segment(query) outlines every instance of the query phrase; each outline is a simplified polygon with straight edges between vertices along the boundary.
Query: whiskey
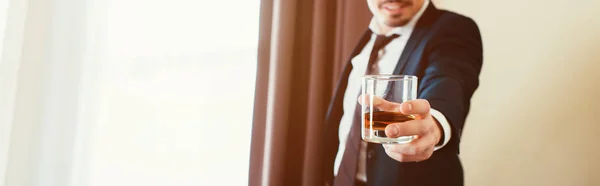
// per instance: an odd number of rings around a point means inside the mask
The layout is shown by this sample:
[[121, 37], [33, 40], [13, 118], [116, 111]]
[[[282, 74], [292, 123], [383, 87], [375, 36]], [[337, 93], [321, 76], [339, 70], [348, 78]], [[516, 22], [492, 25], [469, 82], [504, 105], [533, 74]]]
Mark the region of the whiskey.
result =
[[404, 122], [416, 119], [414, 115], [405, 115], [399, 112], [398, 112], [377, 111], [370, 113], [365, 113], [365, 119], [364, 126], [365, 124], [365, 129], [378, 130], [384, 132], [387, 125], [395, 123]]

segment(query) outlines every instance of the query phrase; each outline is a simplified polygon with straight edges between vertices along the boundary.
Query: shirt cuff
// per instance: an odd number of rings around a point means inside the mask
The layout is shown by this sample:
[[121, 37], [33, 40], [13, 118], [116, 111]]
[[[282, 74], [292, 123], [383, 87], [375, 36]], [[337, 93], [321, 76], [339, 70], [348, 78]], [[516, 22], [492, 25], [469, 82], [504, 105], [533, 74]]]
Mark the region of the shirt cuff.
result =
[[437, 120], [441, 126], [443, 131], [442, 131], [444, 135], [443, 143], [441, 145], [437, 146], [434, 147], [434, 151], [435, 151], [442, 148], [443, 147], [450, 141], [451, 133], [451, 128], [447, 120], [444, 115], [440, 112], [434, 109], [430, 109], [430, 114], [431, 114], [433, 118]]

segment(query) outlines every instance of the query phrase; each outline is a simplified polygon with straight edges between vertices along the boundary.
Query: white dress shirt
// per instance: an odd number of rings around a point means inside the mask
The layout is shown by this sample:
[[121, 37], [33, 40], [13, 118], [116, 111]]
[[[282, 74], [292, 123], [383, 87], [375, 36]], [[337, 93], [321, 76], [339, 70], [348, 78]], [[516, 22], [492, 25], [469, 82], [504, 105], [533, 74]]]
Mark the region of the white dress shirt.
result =
[[[369, 28], [373, 33], [370, 39], [359, 54], [352, 59], [351, 63], [353, 67], [348, 78], [348, 83], [343, 100], [343, 109], [344, 113], [341, 119], [338, 132], [340, 142], [334, 166], [334, 175], [337, 175], [345, 149], [347, 139], [354, 117], [354, 112], [357, 102], [358, 95], [361, 89], [361, 77], [365, 74], [370, 54], [377, 34], [384, 34], [388, 37], [395, 33], [401, 36], [393, 40], [379, 52], [378, 66], [380, 74], [392, 74], [417, 21], [421, 16], [429, 4], [429, 0], [425, 0], [424, 4], [411, 21], [404, 26], [395, 28], [387, 33], [381, 33], [377, 24], [377, 20], [372, 19], [370, 23]], [[432, 108], [430, 113], [441, 125], [443, 130], [444, 136], [443, 144], [434, 148], [436, 150], [446, 145], [450, 139], [450, 126], [443, 114]], [[359, 159], [356, 178], [366, 182], [366, 142], [361, 141]]]

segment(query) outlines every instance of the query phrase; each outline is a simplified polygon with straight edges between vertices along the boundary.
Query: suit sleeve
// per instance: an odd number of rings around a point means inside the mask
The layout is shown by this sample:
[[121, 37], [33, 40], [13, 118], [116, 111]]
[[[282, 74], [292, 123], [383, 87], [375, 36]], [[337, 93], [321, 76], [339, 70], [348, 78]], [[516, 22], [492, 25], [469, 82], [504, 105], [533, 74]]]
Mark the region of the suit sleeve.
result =
[[444, 149], [451, 148], [458, 152], [460, 137], [467, 116], [469, 111], [471, 98], [479, 84], [479, 75], [481, 70], [483, 58], [483, 52], [481, 38], [479, 28], [473, 20], [463, 17], [459, 17], [452, 20], [443, 21], [445, 24], [440, 26], [439, 31], [433, 36], [427, 47], [426, 60], [428, 64], [423, 75], [420, 85], [419, 92], [420, 98], [428, 100], [432, 108], [442, 113], [450, 125], [452, 137]]

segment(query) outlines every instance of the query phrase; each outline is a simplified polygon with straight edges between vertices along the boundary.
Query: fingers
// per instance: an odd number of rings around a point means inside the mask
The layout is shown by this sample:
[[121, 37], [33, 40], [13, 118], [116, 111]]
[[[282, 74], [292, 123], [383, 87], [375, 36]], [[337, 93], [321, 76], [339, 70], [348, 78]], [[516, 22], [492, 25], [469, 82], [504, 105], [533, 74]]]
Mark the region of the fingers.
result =
[[419, 99], [415, 100], [411, 100], [404, 102], [400, 105], [400, 112], [406, 115], [419, 115], [423, 117], [426, 117], [430, 112], [431, 107], [428, 101], [424, 99]]
[[[429, 159], [432, 155], [434, 150], [433, 146], [421, 146], [413, 148], [411, 143], [407, 144], [385, 144], [383, 145], [386, 152], [391, 158], [396, 160], [400, 162], [418, 162], [423, 161]], [[419, 139], [412, 142], [418, 143], [422, 139]], [[404, 153], [408, 150], [409, 152]]]
[[432, 131], [431, 125], [424, 124], [424, 120], [410, 120], [412, 121], [408, 121], [400, 123], [391, 124], [387, 126], [386, 125], [385, 132], [386, 136], [393, 138], [395, 138], [403, 136], [422, 135], [428, 133], [431, 129]]
[[373, 107], [374, 107], [383, 111], [393, 111], [397, 112], [401, 110], [400, 109], [401, 104], [389, 101], [377, 96], [375, 96], [365, 95], [367, 94], [359, 96], [358, 101], [361, 105], [366, 104], [370, 104], [372, 100], [373, 102]]
[[361, 105], [366, 104], [370, 104], [371, 101], [373, 101], [373, 105], [374, 107], [384, 111], [399, 111], [406, 115], [420, 115], [424, 117], [428, 115], [430, 111], [430, 105], [428, 101], [424, 99], [410, 100], [402, 103], [402, 104], [386, 100], [380, 97], [367, 95], [366, 94], [359, 96], [358, 101]]
[[391, 151], [386, 148], [385, 147], [386, 154], [392, 158], [393, 159], [400, 162], [418, 162], [426, 160], [430, 158], [433, 153], [433, 148], [430, 148], [423, 153], [422, 154], [414, 155], [407, 155]]
[[[386, 150], [392, 153], [395, 153], [404, 155], [415, 156], [429, 153], [429, 151], [433, 149], [433, 145], [430, 144], [435, 144], [434, 142], [434, 138], [430, 136], [426, 136], [426, 137], [419, 138], [414, 140], [409, 143], [405, 144], [385, 144], [383, 145]], [[430, 157], [425, 157], [428, 158]]]

